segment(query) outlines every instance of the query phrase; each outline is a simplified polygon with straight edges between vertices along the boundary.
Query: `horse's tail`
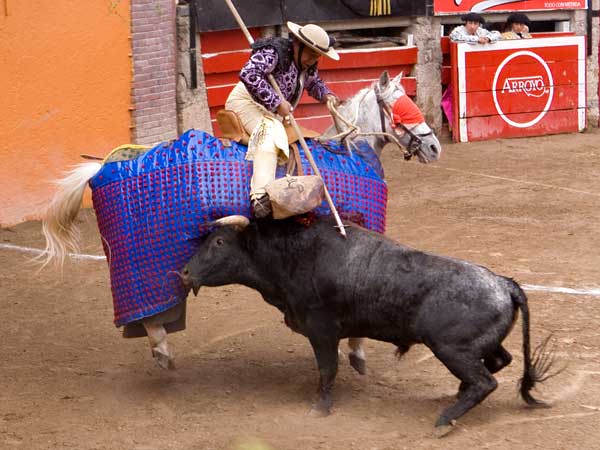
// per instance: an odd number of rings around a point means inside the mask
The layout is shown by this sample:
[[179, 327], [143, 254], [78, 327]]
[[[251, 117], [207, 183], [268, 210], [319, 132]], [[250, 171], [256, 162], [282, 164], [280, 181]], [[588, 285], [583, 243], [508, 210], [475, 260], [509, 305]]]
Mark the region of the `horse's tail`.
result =
[[46, 239], [45, 251], [40, 257], [43, 268], [53, 260], [58, 267], [63, 267], [65, 258], [69, 251], [78, 252], [80, 243], [80, 230], [73, 224], [81, 206], [84, 191], [88, 181], [99, 171], [102, 165], [98, 163], [85, 163], [77, 166], [62, 179], [55, 181], [58, 189], [51, 201], [42, 224], [44, 235]]

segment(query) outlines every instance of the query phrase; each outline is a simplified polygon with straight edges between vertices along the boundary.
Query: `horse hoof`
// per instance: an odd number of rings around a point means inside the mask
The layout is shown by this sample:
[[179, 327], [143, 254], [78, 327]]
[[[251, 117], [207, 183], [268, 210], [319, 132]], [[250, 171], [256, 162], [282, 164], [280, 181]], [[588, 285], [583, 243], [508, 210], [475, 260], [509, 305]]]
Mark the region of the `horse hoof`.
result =
[[434, 436], [437, 438], [441, 438], [447, 435], [452, 432], [455, 428], [456, 421], [452, 420], [450, 423], [442, 425], [437, 425], [434, 430]]
[[170, 370], [175, 370], [176, 368], [174, 363], [170, 356], [166, 355], [165, 354], [155, 350], [153, 350], [152, 353], [153, 358], [155, 359], [159, 367], [163, 369]]
[[351, 367], [352, 367], [361, 375], [365, 375], [366, 373], [366, 360], [357, 356], [356, 354], [350, 353], [349, 356], [349, 360]]

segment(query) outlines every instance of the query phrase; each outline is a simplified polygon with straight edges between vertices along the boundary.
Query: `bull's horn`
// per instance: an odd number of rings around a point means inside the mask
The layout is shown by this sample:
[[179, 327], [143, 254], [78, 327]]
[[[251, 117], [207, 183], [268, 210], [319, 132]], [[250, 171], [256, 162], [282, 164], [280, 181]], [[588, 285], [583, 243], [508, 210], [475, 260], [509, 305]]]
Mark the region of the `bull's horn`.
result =
[[227, 216], [216, 220], [207, 224], [207, 226], [235, 226], [241, 228], [245, 228], [249, 223], [249, 219], [244, 216], [240, 215], [234, 215], [230, 216]]

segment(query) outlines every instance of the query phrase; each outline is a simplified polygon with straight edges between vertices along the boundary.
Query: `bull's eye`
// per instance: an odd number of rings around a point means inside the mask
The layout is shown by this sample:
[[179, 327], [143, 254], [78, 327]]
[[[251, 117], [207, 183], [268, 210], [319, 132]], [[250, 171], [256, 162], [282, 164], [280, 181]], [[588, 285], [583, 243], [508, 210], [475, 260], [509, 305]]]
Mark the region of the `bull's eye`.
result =
[[219, 237], [220, 238], [217, 238], [215, 242], [217, 246], [221, 246], [224, 242], [224, 239]]

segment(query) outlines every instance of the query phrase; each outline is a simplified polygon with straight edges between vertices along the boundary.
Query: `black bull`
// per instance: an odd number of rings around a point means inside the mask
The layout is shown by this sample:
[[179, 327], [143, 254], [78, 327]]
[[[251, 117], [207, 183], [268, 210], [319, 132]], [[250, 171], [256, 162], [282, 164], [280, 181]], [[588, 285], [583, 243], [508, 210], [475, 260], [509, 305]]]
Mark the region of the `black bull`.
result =
[[520, 391], [522, 398], [530, 405], [545, 405], [532, 397], [529, 392], [537, 381], [542, 381], [549, 368], [548, 360], [541, 354], [532, 361], [529, 333], [529, 311], [525, 294], [517, 283], [472, 263], [422, 252], [398, 244], [378, 234], [356, 227], [349, 228], [347, 240], [340, 236], [331, 219], [322, 218], [307, 226], [296, 221], [256, 221], [244, 228], [226, 226], [209, 235], [182, 272], [183, 280], [196, 291], [202, 286], [218, 286], [236, 283], [258, 290], [265, 300], [284, 314], [286, 324], [309, 339], [316, 357], [320, 374], [318, 411], [328, 413], [332, 405], [331, 392], [337, 370], [339, 340], [348, 337], [366, 337], [395, 344], [401, 354], [417, 343], [425, 344], [444, 365], [461, 381], [456, 402], [441, 413], [435, 426], [446, 427], [479, 403], [498, 386], [493, 375], [511, 362], [512, 356], [501, 344], [515, 323], [519, 309], [522, 315], [524, 370]]

